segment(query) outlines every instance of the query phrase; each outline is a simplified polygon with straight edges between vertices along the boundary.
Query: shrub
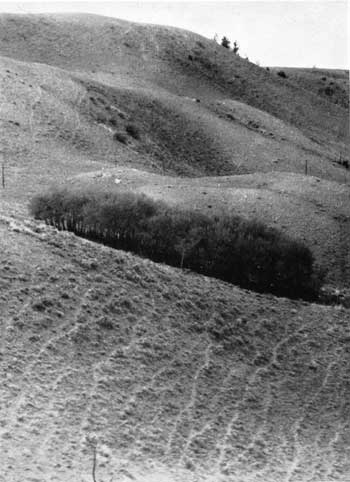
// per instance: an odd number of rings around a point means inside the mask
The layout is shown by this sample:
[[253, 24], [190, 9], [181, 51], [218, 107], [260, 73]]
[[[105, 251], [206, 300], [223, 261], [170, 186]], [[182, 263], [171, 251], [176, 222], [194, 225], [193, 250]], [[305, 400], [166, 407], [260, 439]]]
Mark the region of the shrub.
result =
[[287, 78], [287, 76], [285, 72], [281, 70], [282, 71], [278, 71], [277, 74], [279, 76], [283, 78]]
[[221, 39], [221, 46], [223, 46], [225, 48], [229, 49], [230, 47], [230, 43], [231, 43], [229, 39], [225, 36]]
[[201, 213], [173, 208], [142, 195], [129, 192], [105, 193], [94, 191], [76, 193], [65, 189], [59, 189], [52, 192], [35, 197], [31, 204], [31, 210], [35, 217], [44, 220], [60, 229], [68, 229], [89, 239], [100, 242], [115, 248], [130, 251], [153, 260], [174, 266], [185, 268], [260, 292], [268, 292], [293, 298], [315, 299], [322, 283], [322, 276], [315, 268], [312, 254], [306, 246], [285, 236], [275, 229], [269, 228], [257, 221], [248, 221], [236, 216], [223, 215], [217, 218], [209, 217]]
[[134, 124], [127, 124], [126, 127], [126, 132], [135, 139], [137, 140], [140, 139], [140, 131], [138, 127]]
[[126, 135], [124, 133], [120, 132], [115, 132], [113, 136], [114, 140], [115, 140], [121, 143], [126, 144], [128, 143], [128, 139]]
[[114, 326], [113, 322], [111, 319], [104, 317], [103, 317], [98, 320], [97, 321], [98, 326], [104, 329], [109, 330], [113, 330]]
[[118, 123], [116, 119], [114, 118], [110, 118], [109, 120], [109, 124], [115, 127], [119, 124]]
[[328, 96], [332, 96], [334, 94], [334, 90], [330, 87], [328, 86], [324, 89], [324, 93]]
[[339, 160], [336, 161], [338, 164], [346, 168], [347, 169], [349, 169], [350, 168], [350, 164], [349, 160], [345, 159], [341, 156], [340, 156]]

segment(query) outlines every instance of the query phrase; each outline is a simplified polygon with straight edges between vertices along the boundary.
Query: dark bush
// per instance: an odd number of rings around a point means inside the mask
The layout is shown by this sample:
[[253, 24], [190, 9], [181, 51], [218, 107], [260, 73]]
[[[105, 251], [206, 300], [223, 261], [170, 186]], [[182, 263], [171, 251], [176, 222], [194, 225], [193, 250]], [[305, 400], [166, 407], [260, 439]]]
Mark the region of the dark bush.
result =
[[114, 140], [115, 140], [121, 143], [126, 144], [128, 143], [128, 139], [126, 135], [127, 134], [125, 134], [121, 132], [115, 132], [113, 136]]
[[336, 162], [340, 165], [346, 168], [347, 169], [349, 169], [350, 168], [350, 164], [349, 160], [343, 158], [343, 157], [339, 157], [341, 158], [337, 161]]
[[134, 124], [127, 124], [126, 127], [126, 132], [135, 139], [137, 140], [140, 139], [140, 131], [138, 127]]
[[328, 96], [332, 96], [334, 94], [334, 90], [330, 87], [328, 86], [324, 89], [324, 93]]
[[92, 240], [100, 242], [115, 248], [130, 251], [158, 262], [162, 262], [178, 267], [185, 268], [260, 292], [268, 292], [293, 298], [316, 299], [322, 280], [321, 275], [315, 270], [313, 256], [306, 246], [285, 236], [275, 229], [269, 228], [257, 221], [248, 221], [236, 216], [223, 215], [217, 218], [212, 218], [200, 213], [172, 208], [163, 203], [154, 201], [146, 196], [129, 192], [105, 193], [94, 191], [75, 193], [64, 188], [49, 193], [36, 196], [31, 203], [31, 211], [36, 218], [42, 219], [60, 229], [67, 229]]
[[221, 46], [222, 46], [228, 49], [230, 48], [230, 43], [231, 43], [229, 39], [225, 36], [224, 36], [221, 41]]
[[97, 320], [97, 322], [98, 326], [104, 329], [109, 330], [113, 330], [114, 326], [113, 322], [111, 319], [104, 317], [100, 318], [102, 319]]
[[278, 70], [277, 75], [283, 78], [287, 78], [287, 76], [285, 72], [283, 71], [279, 71]]
[[116, 119], [114, 118], [110, 118], [109, 120], [109, 124], [115, 127], [119, 124], [118, 123]]

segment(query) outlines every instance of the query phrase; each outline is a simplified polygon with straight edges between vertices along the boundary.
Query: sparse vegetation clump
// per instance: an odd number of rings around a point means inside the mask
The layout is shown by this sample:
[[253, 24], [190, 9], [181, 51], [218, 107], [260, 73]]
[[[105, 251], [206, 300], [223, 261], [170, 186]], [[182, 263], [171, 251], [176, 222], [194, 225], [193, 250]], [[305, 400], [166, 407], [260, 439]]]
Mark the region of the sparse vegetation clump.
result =
[[223, 46], [225, 48], [229, 49], [230, 47], [231, 42], [230, 41], [225, 35], [221, 40], [221, 46]]
[[123, 144], [127, 144], [128, 143], [128, 139], [127, 135], [122, 132], [116, 131], [113, 136], [114, 140], [115, 140]]
[[139, 128], [134, 124], [130, 123], [128, 124], [127, 124], [125, 129], [128, 134], [132, 137], [137, 140], [139, 140], [141, 136], [141, 134]]
[[342, 166], [346, 169], [350, 169], [350, 163], [348, 159], [346, 159], [341, 155], [340, 154], [339, 160], [335, 161], [338, 162], [336, 163]]
[[[224, 36], [223, 36], [221, 40], [220, 45], [225, 48], [230, 49], [231, 43], [231, 42], [228, 37]], [[234, 42], [232, 50], [234, 54], [238, 55], [239, 48], [240, 48], [237, 41], [234, 41]], [[217, 37], [214, 37], [214, 40], [217, 41]]]
[[143, 195], [127, 192], [105, 193], [94, 191], [75, 192], [67, 189], [57, 189], [49, 193], [36, 196], [31, 202], [31, 211], [33, 215], [62, 230], [69, 230], [79, 235], [115, 248], [130, 251], [158, 262], [162, 262], [177, 267], [185, 268], [260, 292], [269, 292], [274, 294], [293, 298], [316, 299], [323, 279], [315, 268], [312, 254], [306, 246], [285, 236], [275, 229], [269, 228], [257, 221], [247, 221], [238, 216], [224, 215], [217, 217], [209, 217], [198, 212], [181, 210], [151, 199]]
[[328, 96], [332, 96], [334, 93], [334, 89], [333, 89], [329, 86], [328, 86], [324, 89], [324, 93]]

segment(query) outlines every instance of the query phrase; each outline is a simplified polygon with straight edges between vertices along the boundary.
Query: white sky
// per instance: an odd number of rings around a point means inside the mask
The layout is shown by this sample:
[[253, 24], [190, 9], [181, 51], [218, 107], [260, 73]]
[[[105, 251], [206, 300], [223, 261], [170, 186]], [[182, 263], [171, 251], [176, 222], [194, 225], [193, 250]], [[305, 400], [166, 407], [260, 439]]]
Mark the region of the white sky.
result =
[[346, 0], [282, 0], [266, 1], [262, 0], [220, 1], [137, 1], [52, 1], [13, 0], [9, 1], [0, 1], [0, 12], [32, 13], [45, 12], [87, 12], [140, 22], [171, 25], [191, 30], [212, 39], [216, 32], [220, 39], [224, 34], [233, 41], [237, 40], [241, 48], [239, 53], [254, 62], [259, 61], [261, 65], [336, 68], [349, 68], [348, 30], [349, 12]]

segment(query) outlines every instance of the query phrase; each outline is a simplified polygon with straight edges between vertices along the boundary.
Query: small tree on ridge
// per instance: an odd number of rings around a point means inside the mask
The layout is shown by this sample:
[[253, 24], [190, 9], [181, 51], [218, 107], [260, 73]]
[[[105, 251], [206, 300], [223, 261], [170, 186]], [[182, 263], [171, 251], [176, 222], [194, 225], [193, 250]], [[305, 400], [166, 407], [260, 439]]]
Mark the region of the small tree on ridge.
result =
[[230, 48], [230, 43], [231, 43], [229, 39], [225, 36], [224, 36], [221, 41], [221, 46], [222, 46], [228, 49]]

